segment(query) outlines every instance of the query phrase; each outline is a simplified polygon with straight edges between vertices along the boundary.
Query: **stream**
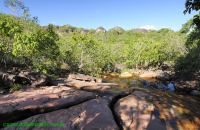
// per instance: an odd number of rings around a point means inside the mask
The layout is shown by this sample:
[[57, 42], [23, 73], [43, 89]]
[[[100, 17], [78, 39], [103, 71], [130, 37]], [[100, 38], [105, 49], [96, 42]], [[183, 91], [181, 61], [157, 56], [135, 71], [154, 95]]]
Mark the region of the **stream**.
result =
[[104, 82], [106, 82], [117, 83], [120, 87], [121, 88], [126, 88], [131, 86], [134, 85], [141, 88], [156, 88], [162, 90], [168, 86], [169, 82], [160, 81], [155, 78], [140, 78], [139, 76], [135, 75], [131, 76], [133, 77], [125, 78], [121, 78], [118, 73], [109, 73], [111, 74], [107, 74], [102, 77]]
[[141, 88], [147, 91], [152, 97], [151, 101], [154, 105], [156, 109], [156, 115], [168, 125], [166, 126], [170, 126], [171, 129], [180, 129], [187, 130], [191, 129], [198, 130], [200, 127], [200, 109], [199, 111], [200, 105], [200, 98], [198, 97], [193, 96], [184, 94], [184, 95], [177, 92], [176, 91], [172, 92], [166, 90], [158, 87], [159, 86], [166, 85], [169, 83], [165, 82], [165, 83], [155, 79], [142, 79], [135, 75], [130, 78], [120, 78], [118, 74], [116, 73], [110, 73], [112, 74], [107, 74], [102, 77], [104, 82], [108, 82], [117, 83], [120, 87], [121, 88], [134, 87]]

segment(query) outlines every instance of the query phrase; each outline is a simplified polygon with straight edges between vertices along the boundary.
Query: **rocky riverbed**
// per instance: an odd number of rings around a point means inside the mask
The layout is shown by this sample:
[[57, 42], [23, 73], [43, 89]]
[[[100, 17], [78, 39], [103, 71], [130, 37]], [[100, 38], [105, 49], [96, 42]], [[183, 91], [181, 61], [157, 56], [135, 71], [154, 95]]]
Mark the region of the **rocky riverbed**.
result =
[[[170, 92], [152, 88], [145, 88], [133, 80], [124, 86], [118, 82], [112, 82], [106, 81], [93, 77], [80, 74], [70, 74], [68, 77], [52, 80], [50, 85], [46, 86], [43, 82], [40, 87], [32, 87], [10, 93], [0, 95], [0, 124], [12, 122], [19, 123], [41, 122], [52, 123], [62, 123], [62, 126], [9, 126], [5, 127], [1, 126], [1, 129], [10, 130], [16, 130], [20, 129], [27, 130], [33, 129], [38, 130], [50, 130], [48, 129], [57, 130], [93, 130], [97, 129], [102, 130], [116, 130], [120, 129], [127, 130], [131, 129], [132, 130], [175, 130], [196, 130], [200, 129], [200, 114], [199, 107], [200, 109], [199, 97], [188, 95], [182, 95], [178, 93]], [[37, 81], [43, 81], [38, 79]]]

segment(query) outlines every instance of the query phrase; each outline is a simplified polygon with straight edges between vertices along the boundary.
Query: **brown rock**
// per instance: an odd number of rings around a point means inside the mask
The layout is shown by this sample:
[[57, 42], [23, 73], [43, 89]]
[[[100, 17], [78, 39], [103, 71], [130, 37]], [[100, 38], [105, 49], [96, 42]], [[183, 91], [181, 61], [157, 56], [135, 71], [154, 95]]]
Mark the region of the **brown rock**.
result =
[[67, 79], [68, 80], [77, 80], [89, 82], [94, 82], [101, 83], [102, 81], [102, 79], [90, 76], [82, 74], [70, 74]]
[[[74, 87], [74, 88], [88, 91], [96, 92], [102, 94], [106, 94], [104, 93], [115, 95], [129, 91], [129, 88], [125, 89], [120, 88], [118, 84], [114, 83], [95, 83], [82, 81], [74, 80], [70, 80], [72, 81], [67, 81], [66, 84], [67, 86]], [[132, 89], [131, 87], [130, 89]]]
[[170, 77], [169, 73], [161, 70], [156, 70], [158, 71], [143, 71], [140, 75], [139, 73], [139, 77], [148, 79], [155, 78], [162, 80], [169, 80], [170, 78]]
[[0, 122], [5, 122], [17, 120], [22, 118], [31, 116], [40, 113], [56, 110], [62, 108], [68, 107], [82, 102], [91, 99], [95, 97], [93, 93], [81, 91], [79, 90], [75, 90], [71, 88], [60, 86], [62, 87], [52, 86], [50, 87], [44, 87], [37, 89], [29, 89], [25, 91], [17, 91], [11, 94], [5, 95], [1, 95], [0, 98]]
[[142, 73], [144, 74], [139, 75], [139, 77], [144, 78], [156, 78], [158, 74], [152, 71], [148, 71], [146, 72]]
[[115, 105], [114, 109], [116, 113], [120, 120], [120, 122], [123, 127], [123, 129], [140, 130], [144, 130], [148, 128], [152, 130], [164, 130], [165, 127], [164, 126], [161, 121], [152, 114], [154, 110], [154, 108], [153, 104], [149, 103], [147, 100], [151, 99], [151, 96], [148, 94], [143, 92], [137, 91], [136, 90], [133, 94], [119, 100]]
[[1, 73], [0, 76], [0, 82], [6, 86], [9, 86], [13, 84], [30, 84], [30, 82], [31, 82], [28, 78], [12, 74], [6, 73]]
[[[36, 127], [37, 126], [31, 127], [23, 127], [23, 130], [29, 130], [27, 129], [38, 130], [42, 130], [46, 129], [51, 130], [118, 130], [118, 126], [116, 124], [114, 120], [111, 112], [106, 101], [101, 99], [94, 99], [83, 103], [69, 108], [70, 109], [66, 109], [58, 110], [53, 112], [37, 115], [24, 120], [17, 123], [34, 122], [42, 122], [55, 123], [59, 123], [62, 125], [60, 126], [56, 126]], [[8, 128], [4, 128], [4, 130], [12, 130], [19, 129], [19, 127], [6, 127]]]
[[49, 84], [50, 82], [50, 77], [49, 77], [46, 75], [39, 72], [32, 72], [29, 70], [24, 70], [20, 72], [19, 75], [19, 76], [27, 78], [31, 81], [31, 86], [35, 87], [40, 86], [45, 86]]

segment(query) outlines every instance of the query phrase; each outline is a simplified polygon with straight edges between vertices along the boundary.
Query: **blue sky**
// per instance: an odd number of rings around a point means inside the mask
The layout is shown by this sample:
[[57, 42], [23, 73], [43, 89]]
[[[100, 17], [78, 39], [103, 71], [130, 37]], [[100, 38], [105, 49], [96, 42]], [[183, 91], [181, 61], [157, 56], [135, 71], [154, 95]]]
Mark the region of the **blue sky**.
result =
[[[136, 28], [141, 27], [151, 27], [160, 28], [167, 27], [175, 30], [179, 30], [184, 22], [185, 23], [188, 19], [192, 18], [192, 15], [184, 15], [183, 13], [185, 0], [24, 0], [25, 3], [29, 8], [32, 16], [38, 16], [40, 25], [47, 25], [48, 23], [52, 23], [57, 25], [61, 25], [68, 24], [79, 27], [90, 28], [96, 28], [102, 26], [108, 29], [116, 26], [120, 26], [126, 29]], [[2, 12], [11, 13], [7, 9], [3, 7], [3, 3], [0, 1], [0, 11]]]

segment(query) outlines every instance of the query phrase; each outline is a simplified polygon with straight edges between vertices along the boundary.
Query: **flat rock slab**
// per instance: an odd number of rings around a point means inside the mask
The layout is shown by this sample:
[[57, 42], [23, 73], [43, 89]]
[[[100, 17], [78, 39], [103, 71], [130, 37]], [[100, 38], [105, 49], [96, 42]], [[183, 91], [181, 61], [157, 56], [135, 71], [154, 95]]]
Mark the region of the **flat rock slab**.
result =
[[80, 74], [69, 74], [67, 80], [77, 80], [89, 82], [96, 82], [101, 83], [102, 81], [102, 79], [94, 77], [88, 75]]
[[49, 87], [44, 87], [36, 89], [30, 89], [23, 91], [17, 91], [11, 94], [3, 95], [0, 96], [0, 123], [4, 122], [8, 122], [17, 120], [37, 114], [51, 111], [56, 110], [78, 104], [84, 101], [95, 98], [95, 94], [89, 92], [85, 92], [80, 90], [75, 90], [71, 88], [63, 86], [53, 86]]
[[97, 83], [87, 82], [75, 80], [68, 80], [67, 82], [66, 80], [66, 85], [71, 87], [75, 87], [73, 88], [89, 91], [96, 92], [101, 94], [105, 94], [118, 95], [122, 93], [124, 93], [128, 92], [132, 90], [132, 88], [126, 88], [128, 89], [123, 88], [119, 88], [121, 87], [117, 84], [115, 83]]
[[118, 127], [115, 122], [113, 118], [112, 113], [108, 106], [108, 104], [105, 100], [101, 99], [94, 99], [89, 101], [88, 101], [78, 105], [71, 107], [67, 109], [63, 109], [48, 113], [36, 115], [22, 121], [21, 121], [17, 123], [37, 122], [44, 122], [53, 124], [54, 123], [59, 123], [64, 125], [62, 126], [53, 126], [39, 127], [35, 126], [31, 127], [7, 127], [3, 129], [6, 130], [16, 130], [20, 128], [24, 130], [30, 130], [28, 129], [35, 130], [85, 130], [118, 130]]
[[128, 130], [128, 129], [135, 130], [147, 130], [145, 129], [152, 130], [165, 130], [165, 126], [158, 118], [153, 115], [154, 108], [153, 104], [152, 104], [147, 101], [152, 99], [151, 95], [144, 92], [139, 91], [135, 91], [130, 95], [126, 97], [121, 99], [115, 104], [114, 109], [115, 112], [118, 117], [123, 129]]

